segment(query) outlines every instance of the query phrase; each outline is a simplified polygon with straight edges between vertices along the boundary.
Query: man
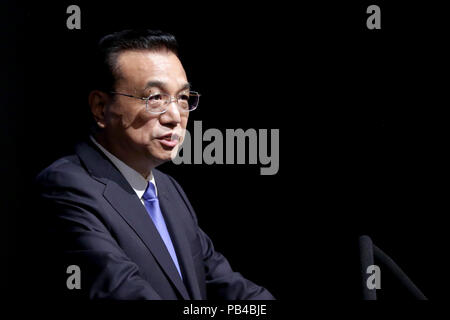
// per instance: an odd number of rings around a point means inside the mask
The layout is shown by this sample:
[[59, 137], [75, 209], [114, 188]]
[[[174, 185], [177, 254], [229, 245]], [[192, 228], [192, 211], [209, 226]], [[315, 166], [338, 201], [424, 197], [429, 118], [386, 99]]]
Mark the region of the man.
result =
[[155, 169], [159, 165], [174, 158], [183, 140], [189, 113], [198, 106], [199, 94], [192, 91], [177, 53], [176, 40], [172, 35], [160, 32], [127, 30], [106, 36], [99, 43], [99, 70], [95, 75], [96, 89], [89, 93], [89, 104], [96, 123], [95, 133], [85, 142], [77, 146], [75, 154], [58, 160], [38, 175], [37, 182], [43, 217], [48, 230], [45, 244], [47, 281], [53, 293], [75, 297], [124, 299], [274, 299], [267, 290], [251, 282], [232, 270], [224, 256], [214, 250], [212, 242], [199, 227], [195, 213], [182, 189], [173, 178]]

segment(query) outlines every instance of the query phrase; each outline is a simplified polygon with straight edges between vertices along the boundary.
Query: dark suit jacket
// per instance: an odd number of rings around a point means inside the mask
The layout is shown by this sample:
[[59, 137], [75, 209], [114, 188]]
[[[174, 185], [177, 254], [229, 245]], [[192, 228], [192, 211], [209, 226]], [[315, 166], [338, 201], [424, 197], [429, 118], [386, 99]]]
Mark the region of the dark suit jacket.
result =
[[[159, 201], [180, 263], [183, 279], [179, 275], [166, 248], [142, 203], [127, 181], [110, 161], [91, 141], [77, 145], [75, 154], [59, 159], [39, 174], [36, 180], [40, 206], [39, 223], [46, 225], [44, 243], [46, 255], [39, 258], [44, 261], [46, 276], [45, 284], [54, 295], [90, 298], [130, 299], [273, 299], [272, 295], [265, 289], [251, 282], [232, 270], [224, 256], [214, 250], [212, 242], [199, 227], [195, 213], [183, 190], [173, 178], [155, 169], [153, 173], [157, 184]], [[69, 290], [66, 285], [67, 274], [66, 270], [69, 265], [78, 265], [81, 270], [81, 290]]]

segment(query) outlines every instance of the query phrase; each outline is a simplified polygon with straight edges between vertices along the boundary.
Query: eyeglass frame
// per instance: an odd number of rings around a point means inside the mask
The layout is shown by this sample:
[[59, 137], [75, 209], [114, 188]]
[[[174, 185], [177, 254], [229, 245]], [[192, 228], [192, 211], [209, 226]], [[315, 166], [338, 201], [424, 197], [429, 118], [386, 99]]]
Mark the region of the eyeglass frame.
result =
[[[155, 112], [150, 110], [148, 106], [148, 102], [150, 98], [156, 95], [160, 95], [162, 94], [168, 96], [169, 96], [170, 100], [166, 103], [165, 107], [167, 107], [170, 103], [175, 102], [177, 103], [177, 106], [179, 106], [179, 98], [163, 93], [159, 93], [151, 94], [147, 97], [140, 97], [127, 94], [119, 92], [111, 91], [108, 93], [113, 94], [115, 94], [133, 98], [145, 101], [146, 105], [146, 111], [153, 114], [161, 114], [165, 113], [168, 109], [167, 108], [164, 110], [160, 112]], [[197, 96], [198, 98], [197, 104], [193, 109], [181, 110], [185, 112], [190, 112], [194, 110], [198, 107], [199, 99], [201, 95], [201, 94], [195, 91], [189, 91], [190, 96], [192, 94]]]

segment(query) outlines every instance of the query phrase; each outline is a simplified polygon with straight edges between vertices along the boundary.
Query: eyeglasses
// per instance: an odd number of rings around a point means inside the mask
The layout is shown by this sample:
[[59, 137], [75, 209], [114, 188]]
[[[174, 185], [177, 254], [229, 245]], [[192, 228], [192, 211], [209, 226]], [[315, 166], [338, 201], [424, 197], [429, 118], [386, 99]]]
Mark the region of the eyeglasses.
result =
[[167, 112], [167, 107], [172, 101], [176, 102], [181, 112], [189, 112], [195, 110], [198, 106], [200, 94], [194, 91], [189, 91], [189, 93], [182, 93], [176, 97], [172, 97], [171, 95], [163, 93], [156, 93], [149, 96], [145, 98], [143, 97], [139, 97], [123, 93], [111, 91], [110, 93], [138, 99], [140, 100], [144, 100], [146, 104], [146, 110], [151, 113], [156, 114], [161, 114]]

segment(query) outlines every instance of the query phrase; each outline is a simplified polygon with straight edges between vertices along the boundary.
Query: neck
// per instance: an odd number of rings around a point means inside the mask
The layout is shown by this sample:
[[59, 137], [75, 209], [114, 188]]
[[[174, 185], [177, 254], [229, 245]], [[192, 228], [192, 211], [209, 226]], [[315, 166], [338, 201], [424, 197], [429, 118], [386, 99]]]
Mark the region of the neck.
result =
[[109, 152], [139, 173], [146, 179], [148, 178], [152, 170], [155, 166], [150, 163], [147, 159], [143, 159], [137, 155], [136, 156], [131, 152], [122, 148], [115, 143], [111, 143], [109, 139], [101, 132], [100, 132], [93, 135], [96, 141]]

